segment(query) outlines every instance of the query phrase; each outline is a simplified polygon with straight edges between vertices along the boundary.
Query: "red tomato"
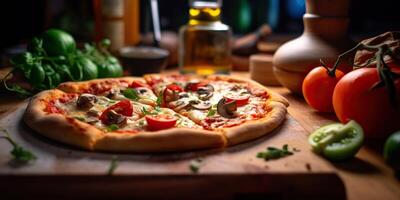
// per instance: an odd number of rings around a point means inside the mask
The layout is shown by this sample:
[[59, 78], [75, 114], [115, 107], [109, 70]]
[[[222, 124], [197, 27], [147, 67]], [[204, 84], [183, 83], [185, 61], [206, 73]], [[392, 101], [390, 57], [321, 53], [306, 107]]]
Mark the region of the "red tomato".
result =
[[226, 103], [233, 102], [231, 101], [236, 101], [236, 105], [239, 107], [240, 106], [246, 105], [248, 102], [250, 97], [251, 96], [247, 94], [245, 95], [239, 95], [239, 94], [236, 96], [227, 95], [223, 96], [227, 99]]
[[113, 110], [117, 113], [126, 116], [132, 116], [133, 112], [133, 108], [132, 105], [129, 100], [123, 100], [109, 107], [105, 110], [103, 112], [100, 117], [100, 119], [103, 123], [107, 123], [108, 119], [108, 111], [109, 113], [112, 109]]
[[376, 68], [363, 68], [351, 72], [345, 75], [336, 85], [333, 96], [333, 104], [335, 112], [341, 122], [346, 123], [352, 119], [358, 122], [363, 127], [366, 137], [371, 138], [384, 138], [389, 134], [400, 129], [400, 81], [399, 79], [395, 81], [397, 104], [397, 109], [390, 102], [389, 95], [385, 87], [382, 87], [371, 89], [380, 79]]
[[133, 81], [129, 86], [130, 88], [134, 88], [143, 87], [150, 88], [150, 86], [143, 82], [139, 81]]
[[169, 115], [165, 115], [161, 114], [162, 115], [146, 115], [145, 118], [147, 122], [149, 131], [150, 130], [154, 130], [153, 131], [171, 128], [175, 126], [177, 119], [174, 117]]
[[166, 103], [172, 101], [176, 99], [176, 95], [179, 93], [184, 91], [183, 88], [176, 84], [170, 84], [166, 86], [166, 87], [163, 91], [163, 99], [162, 106], [166, 106]]
[[335, 72], [335, 77], [330, 76], [327, 70], [323, 67], [316, 67], [309, 72], [305, 78], [302, 85], [302, 89], [303, 95], [306, 101], [310, 106], [319, 111], [324, 112], [333, 112], [332, 98], [335, 87], [337, 83], [344, 75], [343, 71], [337, 70]]
[[199, 87], [203, 87], [207, 85], [206, 83], [202, 82], [190, 82], [186, 85], [185, 90], [188, 91], [197, 91]]

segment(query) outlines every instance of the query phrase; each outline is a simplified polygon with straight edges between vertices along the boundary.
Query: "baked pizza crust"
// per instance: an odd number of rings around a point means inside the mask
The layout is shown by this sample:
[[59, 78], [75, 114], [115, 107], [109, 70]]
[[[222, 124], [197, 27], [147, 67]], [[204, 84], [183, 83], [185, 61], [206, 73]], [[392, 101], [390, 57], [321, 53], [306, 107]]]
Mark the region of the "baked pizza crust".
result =
[[52, 99], [60, 97], [65, 93], [57, 89], [53, 89], [40, 92], [32, 98], [27, 108], [23, 117], [24, 122], [30, 127], [38, 133], [44, 136], [61, 142], [80, 147], [91, 150], [93, 149], [94, 144], [98, 138], [102, 137], [103, 132], [96, 128], [86, 123], [84, 123], [76, 119], [59, 114], [55, 113], [48, 113], [44, 111], [45, 107], [46, 107], [48, 102]]
[[135, 133], [105, 132], [91, 125], [61, 114], [51, 113], [45, 112], [46, 103], [52, 99], [59, 97], [66, 93], [78, 93], [88, 89], [93, 84], [117, 84], [124, 81], [129, 82], [136, 80], [144, 81], [143, 78], [130, 77], [101, 79], [79, 82], [67, 82], [62, 84], [56, 89], [44, 91], [33, 97], [28, 106], [23, 118], [26, 124], [38, 133], [44, 136], [58, 141], [90, 150], [94, 150], [118, 152], [164, 152], [183, 151], [199, 149], [225, 147], [241, 143], [261, 137], [270, 133], [282, 123], [286, 117], [288, 102], [285, 98], [275, 93], [257, 82], [247, 79], [221, 75], [214, 75], [206, 78], [210, 80], [221, 80], [250, 83], [254, 87], [267, 91], [269, 95], [266, 106], [270, 109], [266, 117], [259, 119], [245, 122], [237, 126], [210, 131], [201, 129], [178, 128], [174, 128], [153, 132], [147, 131]]
[[222, 133], [198, 129], [180, 128], [172, 128], [153, 132], [142, 132], [135, 134], [108, 133], [103, 137], [96, 141], [94, 149], [98, 150], [118, 152], [171, 152], [213, 148], [220, 148], [226, 146], [226, 140]]

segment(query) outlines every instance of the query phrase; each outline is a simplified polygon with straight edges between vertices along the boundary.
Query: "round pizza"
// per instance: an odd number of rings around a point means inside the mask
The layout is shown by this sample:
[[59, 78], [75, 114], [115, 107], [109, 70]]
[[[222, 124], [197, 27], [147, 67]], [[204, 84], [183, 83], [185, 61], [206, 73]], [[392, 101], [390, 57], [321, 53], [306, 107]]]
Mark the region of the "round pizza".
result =
[[223, 75], [215, 75], [206, 77], [191, 75], [167, 74], [149, 74], [142, 78], [136, 77], [131, 77], [100, 79], [81, 82], [68, 82], [60, 84], [56, 89], [43, 91], [34, 96], [31, 100], [24, 115], [24, 120], [27, 125], [43, 136], [68, 144], [91, 150], [121, 152], [165, 152], [226, 147], [258, 138], [271, 132], [285, 120], [288, 104], [287, 100], [254, 81]]

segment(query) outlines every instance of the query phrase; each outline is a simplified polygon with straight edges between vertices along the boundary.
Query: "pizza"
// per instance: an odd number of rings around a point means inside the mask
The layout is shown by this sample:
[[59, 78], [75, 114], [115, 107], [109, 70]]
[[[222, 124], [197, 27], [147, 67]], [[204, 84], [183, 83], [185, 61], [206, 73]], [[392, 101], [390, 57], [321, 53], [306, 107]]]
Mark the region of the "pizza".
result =
[[90, 150], [120, 152], [161, 152], [184, 151], [199, 149], [221, 148], [249, 141], [270, 133], [285, 120], [288, 104], [287, 100], [254, 81], [226, 75], [214, 75], [206, 77], [194, 75], [166, 74], [149, 74], [142, 77], [131, 77], [100, 79], [80, 82], [68, 82], [60, 84], [56, 89], [43, 91], [34, 96], [29, 103], [23, 118], [24, 122], [37, 133], [57, 141]]

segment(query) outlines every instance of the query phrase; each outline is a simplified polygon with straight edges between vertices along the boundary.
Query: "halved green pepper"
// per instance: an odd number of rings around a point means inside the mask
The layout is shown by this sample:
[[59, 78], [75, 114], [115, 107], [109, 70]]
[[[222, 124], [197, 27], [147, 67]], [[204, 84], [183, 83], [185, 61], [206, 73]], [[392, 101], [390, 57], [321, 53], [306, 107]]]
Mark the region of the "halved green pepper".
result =
[[363, 129], [358, 123], [352, 120], [346, 124], [336, 123], [327, 125], [320, 128], [313, 132], [309, 137], [309, 143], [311, 144], [313, 151], [331, 160], [335, 161], [348, 159], [354, 156], [358, 151], [362, 145], [364, 137]]

